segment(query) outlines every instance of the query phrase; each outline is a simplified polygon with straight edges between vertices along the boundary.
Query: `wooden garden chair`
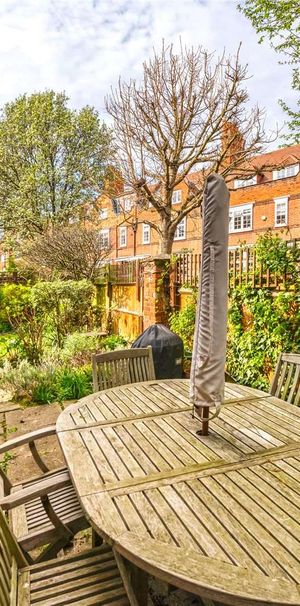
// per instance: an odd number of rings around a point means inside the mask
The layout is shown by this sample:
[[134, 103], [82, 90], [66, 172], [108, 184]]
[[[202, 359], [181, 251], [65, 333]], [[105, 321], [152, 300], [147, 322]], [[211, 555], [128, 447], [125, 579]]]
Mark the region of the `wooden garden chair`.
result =
[[125, 350], [116, 350], [112, 352], [96, 354], [92, 355], [93, 379], [93, 390], [94, 392], [131, 383], [152, 380], [156, 380], [151, 346], [145, 348], [136, 348]]
[[14, 485], [10, 481], [4, 472], [0, 467], [0, 504], [4, 510], [9, 511], [12, 529], [22, 551], [26, 553], [36, 548], [48, 544], [47, 548], [40, 554], [36, 561], [42, 561], [56, 556], [59, 550], [79, 531], [89, 526], [81, 507], [66, 467], [60, 468], [50, 471], [40, 456], [35, 444], [36, 440], [57, 434], [55, 426], [50, 426], [12, 439], [7, 441], [0, 446], [0, 455], [23, 445], [28, 444], [35, 461], [43, 474]]
[[79, 554], [32, 565], [28, 564], [6, 521], [4, 514], [0, 508], [0, 606], [91, 606], [95, 605], [126, 606], [139, 606], [133, 598], [129, 601], [112, 549], [107, 544]]
[[282, 353], [279, 357], [276, 366], [270, 390], [270, 394], [284, 400], [293, 405], [298, 406], [300, 405], [300, 354], [288, 353]]

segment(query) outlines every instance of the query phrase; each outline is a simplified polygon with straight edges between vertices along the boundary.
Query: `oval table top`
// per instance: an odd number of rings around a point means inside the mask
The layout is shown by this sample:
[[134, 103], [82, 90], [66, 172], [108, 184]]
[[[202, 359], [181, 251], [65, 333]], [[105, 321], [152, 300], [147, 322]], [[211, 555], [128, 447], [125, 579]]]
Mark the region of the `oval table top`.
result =
[[77, 492], [87, 516], [95, 530], [123, 556], [145, 571], [208, 600], [214, 600], [233, 605], [300, 605], [300, 410], [259, 390], [233, 384], [226, 384], [225, 399], [219, 417], [210, 422], [209, 436], [196, 435], [201, 423], [192, 418], [188, 392], [188, 380], [173, 379], [131, 384], [92, 394], [63, 411], [57, 421], [58, 436]]

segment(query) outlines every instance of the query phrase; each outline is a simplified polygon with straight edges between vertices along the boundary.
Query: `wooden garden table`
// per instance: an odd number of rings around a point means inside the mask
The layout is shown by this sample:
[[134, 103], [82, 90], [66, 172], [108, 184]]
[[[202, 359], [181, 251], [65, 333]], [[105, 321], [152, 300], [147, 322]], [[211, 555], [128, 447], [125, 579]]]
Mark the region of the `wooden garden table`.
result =
[[60, 416], [57, 423], [58, 436], [77, 492], [86, 514], [95, 530], [127, 560], [145, 571], [208, 600], [214, 600], [233, 605], [300, 605], [300, 465], [300, 410], [259, 390], [233, 384], [226, 384], [226, 398], [219, 417], [210, 422], [210, 436], [198, 437], [199, 422], [191, 416], [187, 380], [162, 380], [128, 385], [93, 394], [66, 409]]

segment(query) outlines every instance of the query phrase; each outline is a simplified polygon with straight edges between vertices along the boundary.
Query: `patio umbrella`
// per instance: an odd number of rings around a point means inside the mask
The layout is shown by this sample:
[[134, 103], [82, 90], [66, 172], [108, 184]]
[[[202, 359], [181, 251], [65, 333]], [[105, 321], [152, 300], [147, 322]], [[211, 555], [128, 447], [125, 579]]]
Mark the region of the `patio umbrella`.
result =
[[[190, 397], [194, 410], [202, 421], [202, 435], [208, 435], [208, 421], [219, 413], [224, 394], [226, 343], [227, 315], [228, 257], [229, 193], [223, 178], [217, 174], [211, 174], [206, 181], [203, 205], [201, 270], [194, 338], [194, 342], [190, 384]], [[215, 407], [214, 413], [210, 412], [210, 407]]]

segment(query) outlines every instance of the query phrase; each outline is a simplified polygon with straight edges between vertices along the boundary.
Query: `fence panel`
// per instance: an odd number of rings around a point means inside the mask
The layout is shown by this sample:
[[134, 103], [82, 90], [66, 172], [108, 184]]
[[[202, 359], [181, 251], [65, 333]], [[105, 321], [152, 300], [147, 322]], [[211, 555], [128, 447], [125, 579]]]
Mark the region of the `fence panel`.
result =
[[[293, 280], [293, 276], [285, 274], [280, 274], [272, 271], [257, 260], [256, 251], [254, 247], [243, 247], [238, 249], [230, 250], [228, 252], [229, 288], [235, 287], [239, 285], [249, 285], [255, 288], [267, 288], [276, 289], [285, 288], [287, 282]], [[176, 288], [189, 287], [197, 287], [199, 279], [201, 259], [201, 255], [190, 253], [178, 254], [175, 262], [174, 275], [174, 280]]]

